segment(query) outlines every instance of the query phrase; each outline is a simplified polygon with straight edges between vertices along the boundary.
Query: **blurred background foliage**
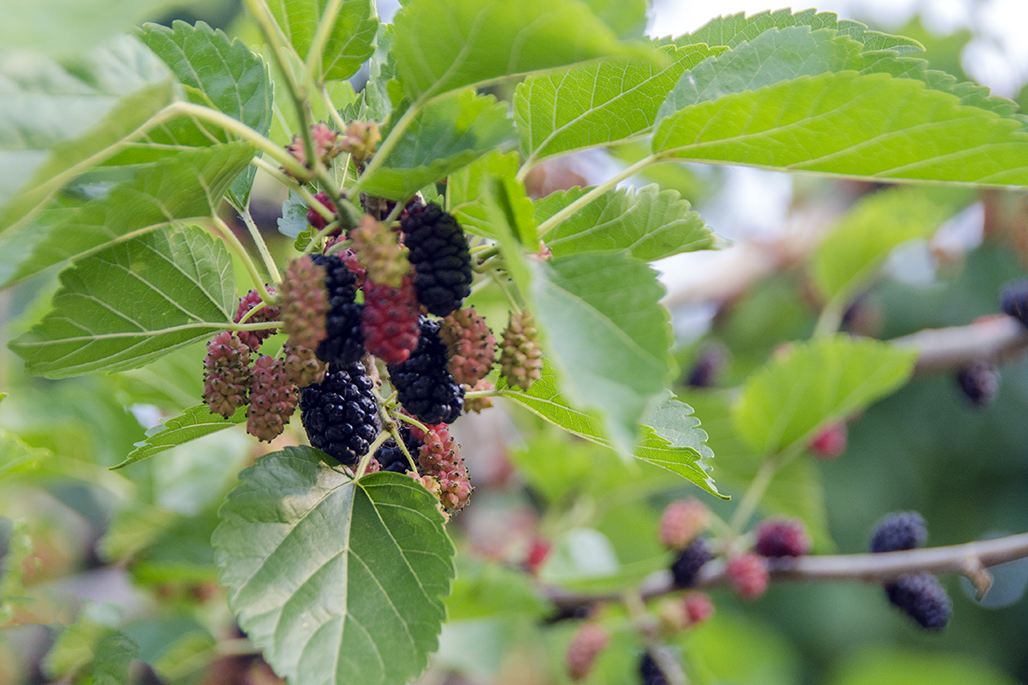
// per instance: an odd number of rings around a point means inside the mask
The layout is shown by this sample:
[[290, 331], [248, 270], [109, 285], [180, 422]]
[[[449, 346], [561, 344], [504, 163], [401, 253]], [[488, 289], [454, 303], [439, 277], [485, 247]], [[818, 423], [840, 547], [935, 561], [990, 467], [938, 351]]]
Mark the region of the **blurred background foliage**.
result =
[[[96, 653], [119, 659], [117, 628], [141, 648], [134, 675], [139, 683], [264, 685], [278, 682], [236, 629], [217, 583], [209, 540], [219, 504], [241, 468], [265, 451], [237, 431], [222, 432], [121, 471], [110, 471], [153, 426], [199, 399], [202, 347], [196, 345], [138, 371], [55, 382], [27, 377], [5, 346], [0, 353], [0, 493], [0, 683], [78, 682]], [[541, 580], [584, 589], [619, 589], [666, 565], [668, 559], [657, 540], [657, 524], [662, 506], [678, 496], [697, 495], [724, 516], [735, 504], [717, 501], [642, 463], [625, 464], [606, 450], [572, 438], [523, 413], [500, 411], [462, 420], [456, 425], [477, 486], [474, 505], [449, 526], [459, 545], [461, 566], [439, 652], [423, 683], [565, 684], [563, 654], [575, 622], [548, 623], [552, 612], [522, 568], [552, 548], [536, 573]], [[930, 544], [948, 544], [1028, 529], [1028, 358], [1005, 364], [999, 398], [984, 410], [967, 403], [949, 374], [922, 376], [851, 422], [847, 452], [832, 462], [801, 458], [780, 475], [766, 497], [764, 513], [784, 513], [804, 519], [820, 552], [862, 552], [872, 523], [888, 510], [919, 509], [931, 525]], [[1028, 681], [1028, 605], [1023, 601], [1028, 565], [1017, 561], [996, 569], [996, 586], [984, 603], [976, 602], [966, 583], [945, 579], [955, 602], [954, 621], [943, 635], [925, 635], [887, 605], [880, 587], [858, 584], [776, 585], [760, 602], [743, 605], [726, 592], [715, 592], [716, 618], [679, 639], [693, 683], [876, 685], [999, 685]], [[968, 199], [931, 241], [914, 241], [895, 250], [883, 273], [852, 304], [843, 323], [852, 332], [890, 339], [928, 327], [962, 325], [994, 312], [1000, 284], [1025, 273], [1028, 262], [1028, 196], [989, 192]], [[733, 428], [726, 408], [735, 388], [783, 344], [810, 336], [820, 308], [806, 259], [799, 260], [722, 301], [690, 301], [674, 308], [683, 400], [695, 407], [717, 456], [714, 475], [725, 492], [739, 495], [756, 467]], [[834, 227], [858, 198], [881, 189], [852, 183], [738, 170], [663, 165], [648, 176], [685, 194], [724, 237], [741, 244], [787, 243], [796, 229], [812, 222]], [[990, 38], [976, 22], [939, 33], [921, 16], [890, 16], [889, 29], [921, 40], [934, 67], [967, 78], [968, 46]], [[55, 287], [52, 274], [0, 295], [0, 336], [6, 342], [33, 323]], [[588, 683], [633, 683], [638, 643], [616, 608], [601, 616], [616, 634]], [[532, 181], [535, 192], [593, 180], [640, 153], [626, 146], [610, 157], [588, 152], [563, 161]], [[208, 0], [162, 19], [203, 20], [239, 36], [253, 35], [233, 0]], [[701, 253], [661, 265], [673, 297], [698, 280], [718, 280], [717, 263]], [[253, 203], [269, 238], [284, 253], [290, 242], [274, 231], [283, 198], [259, 184]], [[691, 388], [686, 382], [697, 361], [713, 354], [721, 361], [712, 389]], [[649, 32], [661, 36], [675, 29], [660, 22], [675, 12], [668, 1], [655, 6]], [[874, 23], [880, 3], [845, 3], [855, 17]], [[499, 326], [505, 305], [481, 295], [476, 303]], [[707, 3], [710, 15], [739, 9], [732, 3]], [[1028, 111], [1028, 86], [1008, 91]], [[972, 16], [987, 3], [967, 3]], [[296, 426], [283, 443], [301, 438]]]

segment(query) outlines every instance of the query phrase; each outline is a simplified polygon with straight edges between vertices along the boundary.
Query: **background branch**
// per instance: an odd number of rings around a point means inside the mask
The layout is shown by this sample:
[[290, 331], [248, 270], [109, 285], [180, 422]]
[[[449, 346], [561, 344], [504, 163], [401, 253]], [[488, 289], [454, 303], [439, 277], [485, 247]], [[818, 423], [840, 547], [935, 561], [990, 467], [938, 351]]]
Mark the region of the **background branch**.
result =
[[923, 330], [913, 334], [891, 340], [893, 344], [915, 348], [920, 352], [915, 371], [922, 373], [956, 368], [979, 359], [1001, 360], [1012, 356], [1028, 348], [1028, 330], [1012, 317], [1000, 315], [981, 320], [965, 326]]
[[[918, 572], [975, 574], [983, 568], [1022, 558], [1028, 557], [1028, 532], [1005, 537], [956, 545], [877, 554], [820, 555], [768, 560], [773, 581], [858, 581], [878, 583], [889, 581], [910, 573]], [[617, 593], [581, 593], [548, 586], [543, 588], [544, 595], [558, 607], [565, 610], [588, 606], [599, 602], [618, 601], [621, 595]], [[668, 571], [661, 571], [651, 575], [641, 585], [639, 590], [643, 599], [649, 599], [676, 591]], [[705, 565], [699, 575], [697, 587], [705, 588], [726, 584], [725, 564], [719, 559]]]

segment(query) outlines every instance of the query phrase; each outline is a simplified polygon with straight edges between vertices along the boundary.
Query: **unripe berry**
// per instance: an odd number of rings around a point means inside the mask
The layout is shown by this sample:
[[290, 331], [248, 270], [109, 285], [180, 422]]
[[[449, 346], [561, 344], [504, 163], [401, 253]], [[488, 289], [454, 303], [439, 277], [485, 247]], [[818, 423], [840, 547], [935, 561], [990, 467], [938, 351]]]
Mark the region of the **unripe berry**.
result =
[[[310, 130], [314, 154], [323, 164], [328, 165], [334, 157], [339, 154], [338, 138], [339, 134], [324, 123], [318, 122], [312, 126]], [[300, 136], [295, 134], [287, 149], [299, 162], [309, 169], [315, 167], [307, 158], [306, 141]]]
[[703, 566], [713, 558], [707, 540], [701, 537], [694, 540], [690, 545], [680, 552], [671, 565], [670, 569], [675, 587], [680, 588], [692, 587], [695, 583], [698, 575]]
[[927, 630], [940, 630], [947, 625], [952, 613], [952, 603], [947, 593], [936, 577], [929, 573], [916, 573], [899, 577], [895, 582], [885, 585], [886, 595], [892, 604], [903, 611], [922, 627]]
[[229, 419], [247, 400], [251, 376], [249, 364], [251, 354], [249, 348], [228, 331], [219, 334], [208, 343], [207, 352], [204, 361], [204, 398], [211, 412]]
[[372, 122], [353, 121], [347, 127], [342, 138], [339, 142], [339, 147], [342, 152], [351, 154], [355, 162], [359, 164], [369, 158], [374, 152], [381, 138], [381, 134], [376, 123]]
[[[493, 407], [493, 402], [491, 397], [487, 396], [466, 396], [464, 406], [466, 412], [480, 413], [485, 410]], [[470, 391], [479, 392], [483, 391], [490, 392], [495, 390], [495, 386], [489, 381], [482, 379], [473, 386], [463, 386], [466, 392]]]
[[923, 546], [927, 539], [927, 530], [924, 518], [917, 512], [909, 511], [888, 514], [877, 523], [872, 534], [870, 544], [870, 551], [874, 553], [883, 553], [917, 548]]
[[847, 424], [839, 422], [827, 425], [810, 441], [810, 448], [815, 457], [824, 460], [830, 460], [836, 458], [845, 452], [847, 445]]
[[755, 554], [745, 553], [729, 560], [726, 566], [726, 574], [734, 590], [742, 599], [751, 600], [758, 598], [766, 592], [769, 582], [769, 573], [765, 559]]
[[532, 313], [526, 310], [521, 312], [511, 313], [508, 325], [504, 332], [501, 349], [500, 364], [501, 372], [511, 386], [527, 390], [534, 382], [540, 378], [543, 364], [542, 351], [538, 342], [538, 332]]
[[[252, 350], [257, 351], [263, 341], [277, 332], [275, 329], [247, 331], [237, 331], [238, 338]], [[234, 323], [240, 323], [245, 316], [255, 307], [263, 301], [256, 290], [251, 290], [241, 298], [233, 319]], [[247, 319], [247, 323], [261, 323], [278, 320], [280, 316], [280, 310], [278, 306], [270, 305], [260, 309]], [[267, 287], [268, 294], [274, 296], [275, 288]]]
[[311, 257], [305, 256], [294, 260], [288, 265], [281, 286], [281, 313], [284, 329], [292, 346], [300, 348], [316, 349], [326, 336], [325, 321], [329, 308], [328, 294], [325, 285], [326, 274], [324, 269], [314, 263]]
[[548, 557], [552, 547], [551, 543], [542, 537], [537, 537], [532, 540], [528, 551], [522, 564], [523, 568], [529, 573], [536, 574]]
[[453, 312], [444, 319], [440, 331], [440, 337], [447, 347], [449, 359], [448, 369], [458, 383], [469, 386], [474, 386], [489, 374], [496, 356], [496, 341], [485, 319], [472, 307]]
[[282, 362], [272, 357], [262, 356], [254, 363], [250, 405], [247, 415], [247, 432], [263, 441], [269, 442], [282, 433], [296, 407], [298, 398], [296, 387], [291, 383]]
[[639, 664], [639, 674], [642, 685], [670, 685], [670, 681], [660, 666], [650, 653], [647, 651], [642, 654]]
[[419, 308], [414, 291], [412, 277], [404, 277], [401, 288], [395, 288], [369, 280], [365, 286], [365, 304], [362, 314], [362, 328], [366, 350], [388, 364], [396, 364], [406, 361], [417, 347], [420, 337]]
[[597, 657], [609, 644], [610, 636], [602, 626], [594, 623], [583, 623], [573, 636], [569, 644], [566, 654], [567, 671], [572, 680], [581, 680], [589, 674]]
[[439, 485], [439, 498], [444, 507], [450, 511], [458, 511], [464, 508], [469, 502], [472, 490], [467, 469], [455, 439], [450, 435], [446, 423], [428, 426], [428, 433], [423, 436], [423, 442], [418, 453], [418, 465], [423, 474], [435, 477]]
[[405, 277], [411, 270], [406, 248], [401, 244], [397, 233], [369, 215], [363, 215], [358, 226], [350, 231], [351, 248], [366, 269], [368, 280], [394, 288], [399, 288]]
[[755, 547], [757, 553], [765, 557], [795, 557], [807, 554], [810, 548], [810, 542], [802, 522], [786, 519], [770, 519], [761, 523], [757, 530], [757, 537]]
[[327, 365], [318, 359], [314, 351], [308, 348], [294, 347], [287, 344], [283, 348], [285, 369], [291, 382], [301, 388], [322, 382], [327, 371]]
[[660, 538], [663, 545], [669, 549], [676, 550], [684, 549], [709, 525], [710, 517], [710, 511], [704, 504], [693, 498], [686, 500], [681, 500], [670, 503], [663, 512], [660, 523]]
[[700, 592], [688, 592], [683, 599], [687, 618], [690, 626], [695, 626], [704, 622], [713, 616], [715, 610], [714, 605], [710, 597], [706, 593]]

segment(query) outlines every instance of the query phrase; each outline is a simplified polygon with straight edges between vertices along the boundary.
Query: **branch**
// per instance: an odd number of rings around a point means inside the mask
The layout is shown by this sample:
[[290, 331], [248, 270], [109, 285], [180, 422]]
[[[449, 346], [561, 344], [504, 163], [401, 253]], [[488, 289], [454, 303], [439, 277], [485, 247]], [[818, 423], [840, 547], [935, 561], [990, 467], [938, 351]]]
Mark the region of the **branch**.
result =
[[981, 320], [965, 326], [923, 330], [913, 334], [891, 340], [894, 345], [916, 348], [920, 352], [915, 371], [920, 373], [952, 369], [980, 359], [986, 359], [998, 361], [1015, 355], [1028, 347], [1028, 331], [1013, 317], [1001, 315]]
[[[823, 555], [767, 560], [773, 581], [860, 581], [874, 583], [886, 582], [914, 572], [955, 573], [969, 575], [979, 588], [983, 584], [980, 578], [982, 569], [1010, 561], [1028, 557], [1028, 533], [956, 545], [877, 554]], [[618, 601], [622, 593], [581, 593], [548, 586], [543, 588], [544, 595], [558, 607], [565, 610], [588, 606], [599, 602]], [[673, 585], [669, 571], [660, 571], [650, 575], [640, 586], [640, 593], [645, 600], [678, 591]], [[726, 584], [725, 562], [715, 559], [700, 570], [697, 587], [704, 588]]]

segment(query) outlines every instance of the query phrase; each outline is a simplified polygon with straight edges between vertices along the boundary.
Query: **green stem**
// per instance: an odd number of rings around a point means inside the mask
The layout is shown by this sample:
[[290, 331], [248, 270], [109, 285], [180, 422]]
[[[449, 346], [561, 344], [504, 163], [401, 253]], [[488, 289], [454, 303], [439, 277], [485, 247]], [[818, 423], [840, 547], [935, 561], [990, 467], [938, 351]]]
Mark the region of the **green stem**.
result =
[[414, 418], [400, 412], [395, 412], [392, 416], [419, 429], [422, 432], [427, 434], [429, 430], [426, 425]]
[[281, 281], [281, 275], [267, 245], [247, 206], [239, 213], [245, 223], [252, 239], [255, 244], [267, 270], [270, 278], [273, 283], [277, 283]]
[[382, 431], [371, 444], [367, 453], [361, 457], [355, 476], [355, 480], [362, 478], [366, 471], [368, 464], [373, 457], [375, 453], [382, 444], [392, 436], [386, 431]]
[[418, 465], [415, 461], [413, 456], [407, 447], [401, 436], [397, 425], [393, 423], [390, 430], [392, 436], [399, 448], [406, 458], [410, 467], [412, 473], [419, 473]]
[[319, 245], [321, 240], [327, 236], [339, 230], [339, 221], [333, 221], [327, 225], [312, 237], [305, 248], [302, 253], [304, 255], [310, 254]]
[[479, 391], [467, 391], [465, 394], [465, 399], [471, 399], [489, 397], [497, 397], [501, 396], [501, 392], [496, 390], [483, 390]]
[[212, 219], [213, 226], [222, 236], [228, 248], [236, 257], [242, 261], [252, 280], [255, 288], [264, 302], [273, 303], [274, 299], [267, 290], [264, 281], [245, 247], [239, 240], [230, 227], [226, 223], [215, 215]]
[[412, 104], [400, 119], [395, 124], [377, 151], [371, 158], [361, 175], [347, 193], [347, 198], [351, 200], [358, 195], [363, 185], [363, 180], [368, 177], [383, 164], [396, 146], [403, 134], [415, 119], [420, 110], [427, 103], [421, 99]]
[[315, 149], [311, 132], [311, 123], [307, 114], [306, 101], [306, 90], [294, 77], [286, 53], [287, 42], [283, 38], [280, 28], [264, 0], [243, 0], [246, 7], [257, 23], [261, 32], [271, 49], [271, 54], [286, 82], [288, 94], [295, 107], [299, 121], [307, 159], [312, 169], [316, 166]]
[[843, 299], [836, 297], [827, 302], [822, 309], [815, 326], [813, 337], [816, 338], [828, 337], [835, 334], [841, 325], [845, 310], [845, 303]]
[[[267, 322], [247, 323], [236, 323], [227, 325], [223, 324], [212, 324], [211, 328], [222, 328], [234, 331], [251, 331], [272, 330], [282, 328], [282, 321], [265, 321]], [[253, 308], [257, 309], [258, 307]]]
[[306, 61], [306, 71], [309, 80], [321, 86], [320, 74], [325, 46], [334, 28], [338, 14], [342, 6], [342, 0], [329, 0], [319, 20], [317, 31], [311, 44]]
[[298, 178], [308, 178], [311, 172], [285, 150], [266, 137], [239, 121], [223, 113], [213, 109], [192, 103], [179, 102], [168, 106], [172, 111], [214, 124], [227, 131], [245, 140], [281, 164], [285, 169]]
[[[321, 95], [333, 121], [333, 122], [341, 132], [346, 130], [347, 126], [346, 122], [344, 121], [333, 103], [325, 85], [323, 83], [319, 90]], [[347, 155], [347, 165], [348, 163], [349, 155]]]
[[610, 179], [594, 187], [589, 191], [539, 225], [537, 231], [537, 236], [541, 239], [561, 223], [608, 191], [615, 187], [622, 181], [629, 178], [648, 166], [661, 160], [658, 155], [649, 155], [627, 167]]
[[262, 300], [245, 313], [238, 323], [245, 324], [259, 312], [271, 306], [268, 302]]
[[748, 523], [771, 483], [777, 469], [777, 464], [775, 458], [768, 458], [760, 467], [752, 480], [729, 521], [729, 526], [735, 535], [739, 535]]

